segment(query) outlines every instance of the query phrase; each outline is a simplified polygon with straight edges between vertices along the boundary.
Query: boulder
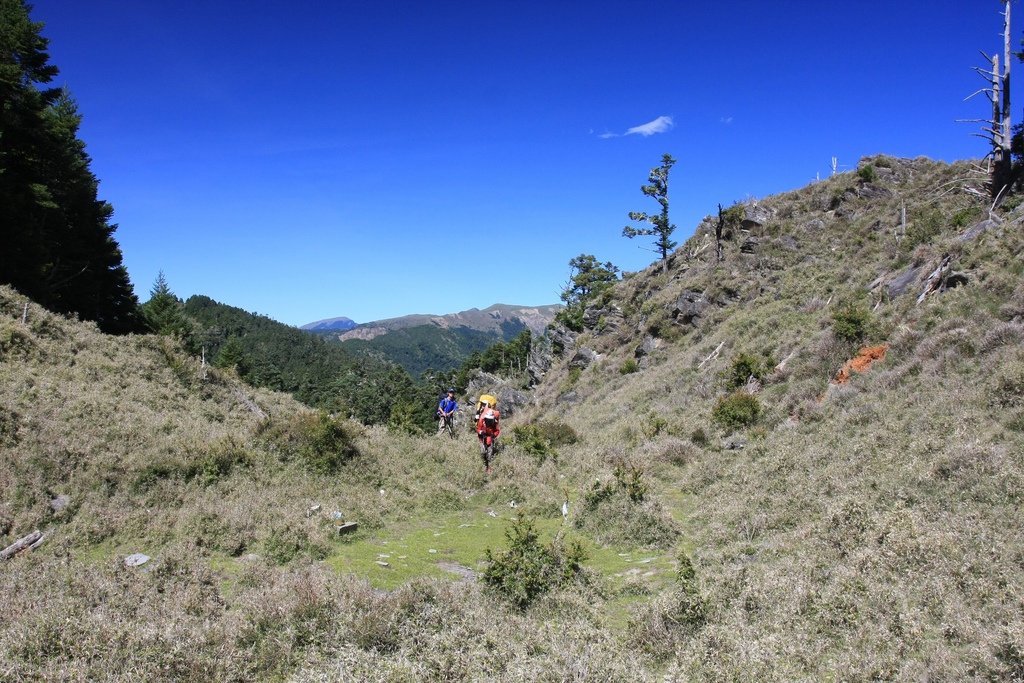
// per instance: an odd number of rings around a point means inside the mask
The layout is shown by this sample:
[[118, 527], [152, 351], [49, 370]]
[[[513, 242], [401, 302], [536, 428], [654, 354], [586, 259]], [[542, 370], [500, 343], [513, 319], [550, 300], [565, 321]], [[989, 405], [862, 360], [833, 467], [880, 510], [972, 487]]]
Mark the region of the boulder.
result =
[[745, 207], [744, 214], [741, 224], [743, 229], [751, 230], [757, 228], [762, 228], [770, 221], [772, 216], [769, 210], [757, 204], [752, 204]]
[[587, 347], [580, 347], [569, 362], [569, 367], [574, 368], [585, 369], [600, 357], [595, 351]]
[[985, 219], [972, 226], [962, 233], [957, 238], [958, 241], [965, 242], [973, 240], [985, 232], [998, 226], [999, 222], [992, 219]]
[[749, 254], [753, 254], [757, 252], [760, 242], [758, 238], [753, 236], [748, 236], [741, 245], [740, 249], [742, 253]]
[[695, 290], [685, 290], [678, 298], [672, 308], [671, 313], [672, 317], [678, 322], [684, 324], [696, 325], [702, 316], [704, 311], [708, 308], [709, 304], [704, 296], [703, 292]]
[[869, 183], [865, 183], [858, 188], [857, 193], [860, 197], [871, 199], [880, 199], [892, 196], [892, 192], [886, 188], [881, 187]]
[[646, 335], [640, 345], [635, 348], [634, 355], [635, 358], [640, 359], [647, 356], [657, 348], [657, 341], [652, 335]]
[[903, 294], [918, 280], [920, 273], [920, 267], [911, 267], [895, 277], [886, 285], [888, 296], [891, 298], [896, 298]]

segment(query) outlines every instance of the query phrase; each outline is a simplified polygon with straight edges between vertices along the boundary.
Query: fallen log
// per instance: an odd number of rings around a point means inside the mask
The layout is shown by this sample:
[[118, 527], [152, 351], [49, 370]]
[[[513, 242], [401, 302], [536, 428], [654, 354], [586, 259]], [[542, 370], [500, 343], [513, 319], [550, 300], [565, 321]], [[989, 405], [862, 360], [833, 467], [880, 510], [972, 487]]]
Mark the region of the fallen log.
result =
[[44, 538], [44, 534], [37, 530], [19, 539], [12, 544], [0, 551], [0, 560], [7, 560], [23, 550], [38, 547], [42, 542]]

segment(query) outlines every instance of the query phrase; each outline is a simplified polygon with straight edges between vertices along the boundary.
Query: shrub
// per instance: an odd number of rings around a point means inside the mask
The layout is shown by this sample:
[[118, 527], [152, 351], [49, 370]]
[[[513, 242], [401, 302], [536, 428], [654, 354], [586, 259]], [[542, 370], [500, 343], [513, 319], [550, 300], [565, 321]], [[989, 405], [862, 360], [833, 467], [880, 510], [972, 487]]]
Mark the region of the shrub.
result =
[[578, 442], [578, 435], [572, 427], [562, 422], [554, 421], [538, 421], [538, 422], [514, 426], [513, 431], [512, 442], [529, 454], [535, 457], [539, 466], [549, 458], [556, 460], [558, 455], [555, 446], [571, 444]]
[[525, 609], [538, 597], [554, 588], [562, 586], [578, 577], [582, 570], [582, 563], [586, 558], [581, 546], [576, 542], [565, 548], [557, 540], [546, 546], [542, 545], [534, 525], [528, 518], [519, 515], [505, 532], [508, 549], [495, 555], [489, 547], [484, 551], [488, 565], [481, 578], [484, 583], [521, 609]]
[[761, 405], [756, 397], [742, 390], [738, 390], [719, 399], [712, 410], [712, 418], [715, 423], [728, 430], [732, 430], [752, 425], [757, 422], [761, 414]]
[[639, 370], [639, 366], [637, 361], [633, 358], [627, 358], [619, 368], [619, 373], [623, 375], [635, 373]]
[[833, 313], [832, 318], [832, 330], [837, 338], [847, 342], [860, 343], [868, 336], [871, 323], [871, 313], [865, 304], [858, 302], [847, 302], [839, 305]]
[[857, 172], [858, 177], [864, 182], [868, 183], [876, 181], [877, 174], [873, 165], [866, 165], [859, 168]]
[[725, 386], [729, 389], [736, 389], [745, 386], [751, 376], [760, 381], [770, 372], [770, 361], [747, 353], [739, 353], [734, 357], [730, 366], [726, 371], [724, 375]]
[[359, 454], [354, 442], [354, 429], [344, 419], [333, 417], [323, 411], [316, 413], [302, 413], [285, 422], [267, 424], [263, 429], [263, 436], [268, 443], [268, 449], [277, 453], [283, 461], [295, 460], [307, 470], [320, 474], [331, 474], [339, 470], [345, 463]]
[[666, 548], [676, 541], [678, 532], [670, 516], [653, 500], [648, 497], [649, 487], [643, 477], [643, 471], [640, 467], [620, 465], [614, 469], [614, 481], [603, 483], [597, 481], [584, 495], [577, 514], [572, 517], [575, 528], [586, 530], [600, 543], [629, 545], [633, 547]]

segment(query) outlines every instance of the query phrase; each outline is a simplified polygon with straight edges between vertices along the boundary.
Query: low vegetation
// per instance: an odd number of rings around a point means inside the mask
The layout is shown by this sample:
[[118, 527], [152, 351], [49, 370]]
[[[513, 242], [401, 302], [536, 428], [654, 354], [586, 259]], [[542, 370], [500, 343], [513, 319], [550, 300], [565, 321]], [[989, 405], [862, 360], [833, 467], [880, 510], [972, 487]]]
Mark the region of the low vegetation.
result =
[[[16, 680], [642, 680], [1019, 680], [1024, 630], [1020, 555], [1024, 482], [1024, 297], [1020, 203], [1006, 201], [981, 228], [989, 209], [971, 165], [874, 157], [872, 179], [845, 173], [790, 193], [734, 206], [719, 262], [711, 217], [667, 261], [614, 282], [584, 306], [578, 332], [558, 330], [562, 343], [530, 399], [505, 422], [493, 474], [485, 476], [472, 433], [442, 439], [409, 427], [415, 396], [370, 426], [326, 405], [314, 410], [285, 394], [245, 385], [232, 368], [207, 367], [179, 338], [151, 335], [107, 336], [91, 324], [51, 314], [9, 287], [0, 287], [0, 547], [39, 529], [44, 543], [0, 563], [0, 585], [9, 617], [0, 622], [0, 678]], [[885, 350], [848, 369], [867, 347]], [[138, 552], [151, 558], [138, 567], [124, 561]]]

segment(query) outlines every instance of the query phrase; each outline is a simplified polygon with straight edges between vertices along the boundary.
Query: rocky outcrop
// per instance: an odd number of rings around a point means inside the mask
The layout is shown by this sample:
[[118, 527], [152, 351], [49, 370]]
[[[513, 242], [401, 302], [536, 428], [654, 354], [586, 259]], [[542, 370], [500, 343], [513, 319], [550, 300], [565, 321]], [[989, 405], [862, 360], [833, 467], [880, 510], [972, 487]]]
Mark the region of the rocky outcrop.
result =
[[672, 318], [678, 323], [686, 325], [697, 325], [700, 319], [710, 304], [705, 297], [703, 292], [696, 290], [684, 290], [674, 304], [671, 311]]

